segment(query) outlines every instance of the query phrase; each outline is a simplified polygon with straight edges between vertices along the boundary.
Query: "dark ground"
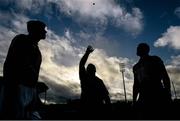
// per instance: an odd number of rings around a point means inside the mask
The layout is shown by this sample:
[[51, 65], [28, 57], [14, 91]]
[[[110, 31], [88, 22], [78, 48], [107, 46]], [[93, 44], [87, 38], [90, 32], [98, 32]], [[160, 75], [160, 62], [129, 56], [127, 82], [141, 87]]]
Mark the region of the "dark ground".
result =
[[96, 111], [96, 109], [87, 113], [84, 112], [86, 111], [81, 111], [80, 109], [80, 105], [78, 101], [72, 101], [67, 104], [55, 104], [45, 105], [42, 107], [41, 108], [40, 113], [43, 119], [46, 120], [61, 120], [59, 119], [68, 120], [95, 120], [120, 120], [127, 120], [148, 119], [154, 119], [158, 120], [159, 119], [164, 120], [168, 119], [169, 120], [180, 119], [179, 111], [180, 109], [180, 100], [178, 99], [174, 99], [170, 109], [169, 108], [165, 115], [160, 112], [161, 111], [157, 112], [157, 115], [162, 114], [161, 116], [154, 116], [151, 114], [157, 110], [155, 109], [149, 112], [148, 116], [144, 116], [136, 110], [134, 109], [136, 108], [132, 107], [132, 102], [128, 102], [120, 101], [117, 102], [112, 104], [110, 109], [107, 111], [104, 110], [104, 109], [100, 111]]

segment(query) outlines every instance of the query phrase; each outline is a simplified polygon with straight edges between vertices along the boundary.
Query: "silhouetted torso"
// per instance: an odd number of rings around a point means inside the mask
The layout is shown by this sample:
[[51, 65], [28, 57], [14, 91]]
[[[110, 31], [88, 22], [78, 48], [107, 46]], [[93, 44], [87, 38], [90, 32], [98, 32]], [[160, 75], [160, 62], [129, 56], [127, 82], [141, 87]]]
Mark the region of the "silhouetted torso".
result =
[[9, 49], [8, 54], [6, 60], [4, 64], [4, 71], [3, 69], [4, 78], [6, 81], [6, 83], [13, 84], [21, 84], [29, 86], [35, 86], [36, 82], [37, 83], [40, 67], [41, 61], [42, 59], [41, 54], [37, 45], [37, 43], [33, 43], [33, 42], [28, 35], [18, 35], [13, 39]]
[[156, 103], [163, 103], [163, 101], [167, 101], [165, 99], [165, 95], [164, 88], [162, 83], [164, 67], [162, 66], [164, 66], [162, 61], [159, 57], [155, 56], [147, 56], [145, 57], [140, 59], [138, 63], [133, 67], [133, 71], [136, 78], [137, 78], [138, 82], [137, 82], [139, 86], [139, 101], [143, 103], [155, 104]]
[[104, 104], [104, 100], [108, 95], [109, 94], [102, 80], [95, 76], [96, 77], [91, 77], [91, 76], [87, 74], [85, 70], [81, 70], [80, 74], [81, 86], [82, 90], [81, 97], [82, 101], [84, 104], [88, 104], [93, 105], [91, 104], [97, 105]]

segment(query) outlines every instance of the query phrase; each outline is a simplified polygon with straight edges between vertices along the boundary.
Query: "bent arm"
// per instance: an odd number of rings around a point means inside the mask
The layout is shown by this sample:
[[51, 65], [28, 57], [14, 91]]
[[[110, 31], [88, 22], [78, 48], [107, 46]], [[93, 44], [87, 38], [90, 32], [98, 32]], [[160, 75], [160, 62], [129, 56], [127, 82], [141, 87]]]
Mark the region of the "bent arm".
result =
[[138, 93], [138, 91], [136, 85], [133, 85], [133, 102], [135, 103], [137, 99]]
[[170, 79], [167, 72], [165, 67], [163, 63], [162, 67], [163, 71], [162, 69], [162, 78], [164, 87], [167, 92], [170, 98], [171, 96], [171, 88]]
[[169, 90], [171, 89], [170, 84], [170, 79], [166, 70], [165, 69], [164, 67], [163, 78], [163, 82], [166, 89]]
[[90, 46], [88, 46], [86, 51], [82, 58], [81, 58], [79, 66], [79, 72], [80, 80], [82, 77], [85, 73], [85, 65], [90, 53], [94, 51], [94, 49]]
[[138, 80], [136, 74], [134, 74], [134, 78], [133, 91], [133, 103], [135, 103], [136, 102], [139, 91]]
[[86, 52], [83, 56], [81, 60], [80, 59], [79, 70], [79, 74], [81, 80], [82, 77], [85, 73], [85, 65], [90, 53], [88, 53]]
[[109, 95], [109, 91], [108, 90], [101, 79], [100, 79], [99, 83], [100, 82], [102, 86], [101, 87], [103, 91], [104, 89], [103, 93], [104, 91], [104, 103], [108, 105], [112, 103], [111, 102]]
[[85, 68], [85, 65], [87, 60], [90, 53], [88, 53], [86, 52], [83, 56], [81, 60], [80, 59], [80, 63], [79, 66], [80, 70]]

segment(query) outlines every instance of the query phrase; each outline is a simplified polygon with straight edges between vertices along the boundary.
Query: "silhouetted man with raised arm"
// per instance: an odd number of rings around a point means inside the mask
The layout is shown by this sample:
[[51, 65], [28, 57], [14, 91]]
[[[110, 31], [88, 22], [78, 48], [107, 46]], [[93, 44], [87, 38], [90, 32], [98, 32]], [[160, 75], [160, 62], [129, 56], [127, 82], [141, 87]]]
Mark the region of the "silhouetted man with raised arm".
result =
[[16, 36], [12, 41], [4, 64], [3, 73], [5, 83], [4, 94], [4, 113], [5, 119], [32, 119], [33, 113], [32, 115], [34, 101], [36, 100], [36, 87], [38, 80], [39, 72], [42, 59], [40, 49], [39, 51], [38, 43], [41, 39], [45, 39], [46, 35], [46, 31], [45, 29], [46, 25], [43, 22], [39, 21], [33, 20], [27, 22], [27, 29], [29, 34], [27, 35], [21, 34]]
[[[171, 96], [170, 79], [164, 65], [162, 60], [157, 56], [150, 56], [149, 54], [150, 48], [148, 47], [150, 46], [145, 43], [140, 43], [137, 48], [137, 54], [140, 58], [137, 64], [134, 65], [133, 70], [134, 76], [133, 95], [133, 103], [135, 104], [139, 104], [139, 105], [142, 109], [142, 111], [145, 116], [145, 118], [158, 118], [158, 117], [152, 117], [155, 116], [163, 116], [160, 114], [164, 114], [163, 112], [168, 106], [171, 100]], [[139, 94], [139, 98], [137, 100], [137, 98]], [[160, 117], [159, 118], [163, 118], [164, 117]]]
[[104, 84], [102, 80], [100, 79], [95, 75], [96, 71], [96, 67], [92, 64], [88, 64], [87, 68], [85, 68], [85, 65], [88, 58], [89, 54], [93, 52], [95, 50], [90, 46], [88, 46], [86, 51], [80, 62], [79, 69], [79, 74], [81, 86], [81, 102], [84, 110], [85, 109], [87, 111], [91, 111], [91, 113], [95, 112], [99, 112], [97, 111], [102, 110], [103, 104], [108, 104], [109, 106], [110, 102], [109, 93]]

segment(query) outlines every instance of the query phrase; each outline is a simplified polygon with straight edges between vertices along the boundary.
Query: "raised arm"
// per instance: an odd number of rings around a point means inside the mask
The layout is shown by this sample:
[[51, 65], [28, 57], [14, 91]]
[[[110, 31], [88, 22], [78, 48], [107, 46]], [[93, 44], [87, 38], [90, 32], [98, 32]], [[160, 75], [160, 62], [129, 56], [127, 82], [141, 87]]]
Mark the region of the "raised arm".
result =
[[93, 46], [88, 46], [86, 51], [82, 58], [81, 58], [79, 66], [79, 71], [80, 79], [81, 77], [85, 72], [85, 65], [90, 53], [94, 51], [95, 50], [91, 47]]

